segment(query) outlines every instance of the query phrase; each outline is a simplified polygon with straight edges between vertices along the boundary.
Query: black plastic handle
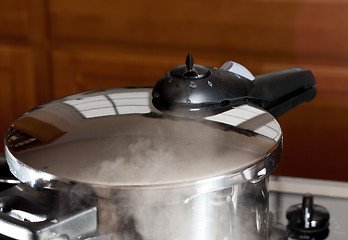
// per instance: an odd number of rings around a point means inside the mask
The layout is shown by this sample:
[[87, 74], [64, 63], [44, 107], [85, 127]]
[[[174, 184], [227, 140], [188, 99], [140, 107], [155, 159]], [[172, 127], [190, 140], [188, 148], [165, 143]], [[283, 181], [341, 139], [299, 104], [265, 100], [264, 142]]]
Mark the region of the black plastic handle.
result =
[[180, 65], [175, 67], [168, 73], [161, 77], [154, 87], [152, 93], [153, 98], [152, 103], [159, 111], [166, 112], [173, 115], [192, 118], [206, 116], [222, 112], [236, 105], [248, 102], [256, 104], [277, 117], [288, 111], [303, 102], [312, 100], [316, 94], [315, 84], [315, 80], [311, 71], [307, 69], [298, 67], [265, 74], [259, 75], [254, 78], [249, 71], [242, 66], [234, 62], [228, 62], [218, 69], [195, 64], [193, 64], [192, 54], [188, 54], [185, 65]]
[[268, 73], [256, 76], [254, 82], [254, 87], [248, 95], [249, 101], [255, 103], [269, 112], [276, 117], [281, 115], [303, 102], [307, 102], [313, 99], [316, 96], [315, 79], [311, 71], [305, 68], [296, 67], [294, 68]]

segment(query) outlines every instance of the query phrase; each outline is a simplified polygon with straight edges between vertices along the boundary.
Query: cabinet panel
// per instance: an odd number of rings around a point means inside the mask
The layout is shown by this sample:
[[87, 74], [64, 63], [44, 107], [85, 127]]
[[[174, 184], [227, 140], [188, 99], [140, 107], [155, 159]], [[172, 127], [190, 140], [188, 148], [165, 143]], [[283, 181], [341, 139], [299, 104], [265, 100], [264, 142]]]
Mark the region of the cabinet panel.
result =
[[20, 38], [24, 38], [28, 37], [29, 29], [29, 16], [28, 9], [29, 1], [23, 0], [15, 0], [17, 1], [9, 0], [0, 0], [0, 36], [4, 38], [9, 38], [13, 39]]
[[159, 56], [143, 55], [97, 52], [79, 52], [57, 51], [53, 51], [52, 56], [53, 68], [54, 96], [59, 97], [80, 92], [116, 87], [139, 86], [153, 86], [162, 75], [170, 70], [173, 66], [184, 63], [186, 55], [181, 58]]
[[275, 174], [280, 175], [333, 180], [348, 181], [347, 173], [348, 165], [347, 157], [348, 155], [347, 141], [348, 137], [348, 99], [337, 96], [328, 95], [319, 93], [315, 100], [309, 104], [305, 104], [281, 116], [279, 120], [283, 130], [284, 136], [284, 151], [279, 167], [275, 170]]
[[10, 116], [14, 116], [14, 108], [10, 107], [11, 103], [15, 99], [14, 94], [15, 94], [12, 79], [11, 72], [6, 69], [1, 68], [0, 71], [0, 82], [1, 86], [0, 103], [0, 109], [2, 113], [0, 118], [1, 123], [0, 127], [1, 137], [5, 135], [4, 134], [6, 127], [8, 127], [11, 120]]
[[50, 28], [52, 40], [59, 40], [81, 42], [100, 42], [111, 45], [121, 45], [149, 47], [155, 49], [168, 47], [190, 49], [200, 48], [207, 51], [223, 53], [227, 50], [238, 53], [242, 52], [257, 55], [287, 55], [297, 59], [305, 59], [309, 58], [313, 61], [339, 62], [348, 54], [348, 50], [345, 46], [348, 39], [348, 33], [346, 29], [348, 22], [348, 2], [342, 1], [322, 1], [308, 0], [286, 1], [253, 0], [249, 1], [240, 0], [232, 1], [219, 0], [215, 1], [191, 1], [179, 0], [174, 3], [156, 0], [150, 1], [133, 0], [125, 2], [106, 0], [99, 1], [81, 0], [69, 2], [58, 0], [51, 0], [49, 4]]
[[[1, 84], [0, 93], [0, 110], [1, 114], [0, 123], [0, 135], [4, 136], [7, 129], [10, 125], [12, 121], [19, 117], [20, 115], [37, 105], [36, 98], [36, 92], [33, 71], [32, 60], [31, 58], [32, 54], [30, 50], [25, 48], [19, 48], [0, 46], [0, 86]], [[1, 144], [0, 151], [3, 151], [3, 146]]]
[[0, 120], [0, 134], [4, 135], [9, 124], [20, 115], [37, 104], [36, 98], [41, 102], [75, 93], [106, 88], [132, 86], [151, 86], [164, 74], [174, 66], [184, 63], [187, 52], [192, 52], [197, 64], [220, 67], [227, 60], [237, 61], [249, 68], [255, 75], [296, 66], [303, 66], [312, 70], [317, 80], [318, 95], [312, 103], [302, 105], [279, 118], [284, 132], [284, 151], [283, 158], [275, 174], [342, 180], [348, 180], [344, 170], [348, 168], [345, 158], [348, 154], [348, 148], [344, 146], [348, 135], [348, 67], [348, 49], [345, 45], [348, 41], [348, 1], [296, 0], [236, 0], [230, 1], [224, 0], [208, 1], [200, 0], [171, 2], [156, 0], [145, 1], [79, 0], [72, 1], [62, 0], [41, 1], [33, 0], [0, 0], [0, 43], [5, 44], [0, 46], [0, 110], [2, 114]]
[[[278, 175], [337, 180], [342, 181], [348, 181], [347, 173], [348, 165], [347, 157], [348, 153], [347, 143], [348, 135], [348, 69], [344, 67], [324, 65], [316, 65], [310, 64], [303, 66], [311, 69], [316, 79], [317, 95], [314, 100], [308, 103], [304, 103], [281, 116], [279, 119], [284, 135], [284, 149], [281, 161], [274, 174]], [[290, 64], [279, 64], [273, 63], [252, 64], [255, 68], [255, 72], [268, 72], [275, 71], [280, 69], [294, 67]]]

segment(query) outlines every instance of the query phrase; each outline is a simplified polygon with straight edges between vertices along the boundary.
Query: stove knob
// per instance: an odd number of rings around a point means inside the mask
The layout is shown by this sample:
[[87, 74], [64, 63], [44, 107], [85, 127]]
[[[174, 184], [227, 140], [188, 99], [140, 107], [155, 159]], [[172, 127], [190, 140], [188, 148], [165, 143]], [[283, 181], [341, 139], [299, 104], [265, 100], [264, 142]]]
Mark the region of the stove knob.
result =
[[304, 194], [302, 204], [297, 204], [290, 207], [289, 208], [286, 213], [286, 216], [288, 220], [288, 228], [290, 232], [290, 237], [293, 237], [295, 239], [303, 239], [320, 240], [324, 239], [328, 236], [329, 230], [329, 214], [328, 210], [324, 207], [313, 203], [313, 196], [310, 194]]

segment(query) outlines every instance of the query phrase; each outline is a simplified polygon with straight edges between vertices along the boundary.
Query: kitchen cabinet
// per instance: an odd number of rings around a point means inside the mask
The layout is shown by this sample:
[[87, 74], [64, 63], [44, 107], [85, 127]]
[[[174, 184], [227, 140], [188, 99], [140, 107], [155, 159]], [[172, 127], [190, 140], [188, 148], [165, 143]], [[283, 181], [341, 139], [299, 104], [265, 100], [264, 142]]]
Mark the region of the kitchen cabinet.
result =
[[14, 47], [9, 48], [0, 45], [0, 108], [1, 112], [0, 123], [0, 131], [3, 137], [6, 130], [13, 120], [17, 118], [22, 114], [37, 104], [36, 99], [36, 88], [33, 76], [31, 57], [31, 50], [26, 48]]
[[346, 27], [348, 23], [348, 3], [341, 1], [328, 1], [298, 0], [294, 1], [244, 0], [187, 1], [181, 0], [170, 2], [155, 0], [146, 1], [78, 0], [73, 1], [59, 0], [0, 0], [0, 81], [1, 85], [0, 108], [2, 115], [0, 126], [0, 133], [3, 137], [10, 122], [27, 110], [39, 104], [74, 93], [114, 87], [137, 86], [151, 86], [166, 72], [176, 65], [183, 64], [188, 51], [192, 53], [197, 64], [220, 67], [225, 61], [233, 60], [244, 65], [255, 75], [291, 67], [300, 66], [310, 68], [316, 77], [318, 94], [315, 100], [308, 104], [304, 104], [279, 118], [284, 132], [284, 153], [280, 164], [275, 173], [281, 175], [339, 180], [348, 180], [346, 175], [348, 150], [345, 145], [348, 134], [346, 123], [348, 119], [348, 49], [346, 45], [348, 38]]

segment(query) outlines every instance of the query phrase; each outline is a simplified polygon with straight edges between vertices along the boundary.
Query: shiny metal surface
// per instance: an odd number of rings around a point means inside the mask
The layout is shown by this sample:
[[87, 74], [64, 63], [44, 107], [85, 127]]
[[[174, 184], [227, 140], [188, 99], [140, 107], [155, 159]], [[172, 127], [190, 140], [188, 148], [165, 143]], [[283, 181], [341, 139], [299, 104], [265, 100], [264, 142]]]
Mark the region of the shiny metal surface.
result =
[[237, 106], [219, 114], [199, 119], [176, 118], [157, 111], [151, 104], [151, 89], [140, 89], [114, 89], [74, 95], [45, 104], [25, 114], [11, 125], [6, 138], [6, 157], [12, 173], [23, 182], [36, 188], [63, 189], [80, 195], [98, 197], [98, 228], [101, 235], [111, 235], [119, 239], [180, 239], [195, 240], [268, 239], [268, 176], [278, 163], [282, 147], [282, 134], [279, 124], [268, 112], [249, 104]]
[[98, 223], [97, 218], [96, 200], [85, 201], [84, 199], [79, 199], [75, 194], [65, 194], [61, 192], [48, 190], [42, 191], [34, 189], [24, 184], [19, 184], [0, 193], [0, 239], [9, 239], [4, 237], [10, 237], [10, 239], [27, 240], [39, 240], [76, 239], [84, 239], [93, 235], [97, 230]]
[[9, 168], [7, 163], [5, 157], [4, 153], [0, 153], [0, 191], [8, 187], [13, 186], [20, 183], [20, 181], [13, 176], [9, 171]]
[[106, 188], [126, 188], [152, 187], [166, 188], [179, 184], [185, 187], [189, 185], [204, 186], [198, 193], [225, 188], [246, 181], [257, 180], [267, 175], [276, 166], [281, 146], [282, 135], [279, 125], [273, 117], [261, 109], [248, 105], [239, 106], [220, 114], [197, 121], [168, 117], [152, 108], [150, 96], [151, 89], [112, 89], [101, 91], [74, 95], [45, 104], [27, 113], [13, 123], [6, 138], [6, 157], [12, 173], [21, 181], [36, 187], [53, 188], [72, 183], [79, 183]]
[[[292, 178], [286, 177], [275, 177], [271, 176], [269, 183], [269, 208], [272, 217], [268, 223], [270, 232], [270, 235], [268, 239], [275, 240], [285, 239], [287, 233], [286, 229], [287, 221], [285, 212], [288, 208], [293, 205], [301, 202], [302, 194], [310, 192], [314, 195], [316, 203], [326, 207], [330, 213], [330, 233], [326, 240], [346, 240], [348, 235], [348, 226], [346, 221], [348, 198], [348, 183], [330, 181], [307, 179]], [[116, 215], [121, 211], [116, 205], [110, 204], [108, 205], [106, 200], [99, 200], [98, 214], [104, 213], [104, 218], [98, 217], [99, 232], [86, 239], [91, 240], [108, 240], [119, 239], [120, 233], [108, 231], [105, 227], [101, 229], [101, 219], [108, 223], [110, 228], [117, 229]], [[223, 206], [234, 206], [231, 204], [226, 204], [231, 202], [231, 196], [236, 196], [231, 188], [222, 191], [214, 197], [212, 194], [205, 196], [196, 203], [191, 205], [203, 207], [203, 209], [215, 209], [216, 214], [228, 213], [228, 211], [223, 211]], [[9, 236], [19, 235], [18, 240], [26, 239], [19, 232], [19, 225], [11, 231]], [[64, 229], [57, 229], [56, 235], [59, 240], [59, 234], [64, 240]], [[217, 200], [211, 202], [208, 206], [204, 204], [205, 200], [214, 198]], [[150, 214], [148, 219], [149, 221], [155, 218], [157, 214]], [[9, 197], [9, 194], [1, 195], [5, 197], [0, 200], [2, 205], [4, 199]], [[6, 232], [7, 229], [3, 229], [3, 225], [0, 224], [1, 228], [0, 232]], [[43, 195], [46, 191], [38, 191]], [[171, 220], [171, 214], [166, 217]], [[32, 208], [33, 213], [35, 213], [35, 208]], [[175, 214], [172, 219], [175, 220], [176, 216]], [[30, 190], [36, 192], [34, 188]], [[251, 224], [256, 224], [254, 220]], [[188, 222], [186, 219], [183, 224]], [[34, 237], [29, 239], [35, 239]]]
[[[268, 239], [268, 207], [269, 201], [268, 178], [265, 178], [257, 183], [246, 182], [223, 190], [202, 194], [188, 201], [177, 202], [149, 203], [143, 203], [141, 193], [139, 198], [131, 198], [118, 201], [117, 204], [110, 204], [108, 208], [104, 201], [99, 209], [100, 224], [108, 225], [108, 228], [104, 228], [99, 234], [106, 237], [100, 239], [126, 239], [130, 236], [134, 239], [159, 240], [165, 239], [212, 240], [230, 240], [234, 239], [243, 240], [263, 240]], [[132, 226], [132, 232], [129, 231], [129, 226]]]

